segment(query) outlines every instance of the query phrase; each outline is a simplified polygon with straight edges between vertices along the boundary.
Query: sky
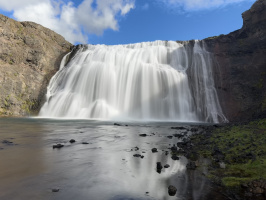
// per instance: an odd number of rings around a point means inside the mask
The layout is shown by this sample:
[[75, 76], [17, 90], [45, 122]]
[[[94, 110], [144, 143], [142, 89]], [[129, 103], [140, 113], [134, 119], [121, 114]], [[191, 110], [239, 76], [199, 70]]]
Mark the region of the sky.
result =
[[0, 13], [19, 21], [32, 21], [51, 29], [60, 34], [67, 40], [73, 44], [104, 44], [108, 45], [125, 44], [149, 41], [162, 40], [182, 40], [201, 39], [222, 34], [227, 34], [241, 28], [243, 24], [241, 14], [245, 11], [249, 9], [256, 0], [22, 0], [0, 0]]

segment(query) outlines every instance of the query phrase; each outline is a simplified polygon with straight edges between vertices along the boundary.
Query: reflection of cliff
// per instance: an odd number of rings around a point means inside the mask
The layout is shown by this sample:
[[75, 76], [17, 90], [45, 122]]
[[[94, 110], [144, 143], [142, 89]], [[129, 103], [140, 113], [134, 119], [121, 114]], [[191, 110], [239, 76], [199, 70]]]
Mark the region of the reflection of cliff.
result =
[[216, 78], [216, 83], [221, 104], [225, 115], [229, 121], [238, 121], [249, 120], [255, 117], [259, 117], [266, 116], [266, 0], [257, 0], [251, 8], [251, 9], [242, 14], [244, 23], [241, 29], [226, 35], [222, 35], [218, 37], [208, 38], [204, 40], [207, 45], [209, 50], [213, 53], [218, 63], [218, 67], [216, 72], [217, 78], [220, 73], [221, 75], [221, 79]]
[[61, 36], [52, 31], [33, 22], [18, 22], [0, 14], [0, 115], [22, 115], [29, 114], [30, 111], [38, 110], [41, 102], [46, 92], [47, 85], [52, 75], [58, 70], [60, 62], [64, 54], [69, 51], [72, 45]]

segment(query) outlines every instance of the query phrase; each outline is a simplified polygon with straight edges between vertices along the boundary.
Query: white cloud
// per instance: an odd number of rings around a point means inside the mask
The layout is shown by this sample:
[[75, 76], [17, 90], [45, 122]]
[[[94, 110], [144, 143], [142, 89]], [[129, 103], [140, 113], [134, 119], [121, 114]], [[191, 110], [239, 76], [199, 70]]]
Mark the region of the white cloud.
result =
[[83, 0], [81, 4], [76, 7], [74, 5], [70, 0], [69, 2], [58, 0], [23, 0], [23, 4], [21, 0], [0, 0], [0, 8], [4, 10], [13, 11], [14, 18], [20, 21], [33, 21], [51, 29], [65, 37], [69, 41], [73, 43], [79, 42], [82, 43], [86, 43], [88, 39], [87, 33], [101, 35], [106, 29], [119, 30], [118, 22], [118, 18], [127, 14], [130, 10], [134, 8], [134, 0], [96, 0], [96, 6], [93, 6], [94, 0]]
[[202, 10], [211, 9], [220, 7], [225, 6], [229, 4], [242, 2], [247, 1], [252, 1], [250, 0], [158, 0], [156, 1], [162, 3], [165, 5], [170, 8], [174, 9], [178, 9], [186, 12]]

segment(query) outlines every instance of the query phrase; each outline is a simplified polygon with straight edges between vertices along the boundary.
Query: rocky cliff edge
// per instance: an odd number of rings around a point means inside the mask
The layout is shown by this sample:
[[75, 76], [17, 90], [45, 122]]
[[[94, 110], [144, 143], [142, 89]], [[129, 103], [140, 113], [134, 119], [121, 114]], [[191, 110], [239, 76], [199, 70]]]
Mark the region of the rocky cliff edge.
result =
[[242, 14], [243, 20], [243, 26], [241, 29], [226, 35], [222, 35], [205, 39], [204, 42], [208, 47], [209, 51], [213, 53], [217, 61], [215, 69], [215, 77], [218, 95], [225, 115], [231, 121], [246, 121], [257, 118], [266, 117], [266, 0], [257, 0], [250, 9]]
[[18, 22], [0, 14], [0, 116], [23, 116], [31, 114], [38, 111], [46, 93], [46, 89], [49, 81], [59, 68], [62, 57], [71, 50], [73, 45], [68, 42], [60, 35], [42, 26], [32, 22]]

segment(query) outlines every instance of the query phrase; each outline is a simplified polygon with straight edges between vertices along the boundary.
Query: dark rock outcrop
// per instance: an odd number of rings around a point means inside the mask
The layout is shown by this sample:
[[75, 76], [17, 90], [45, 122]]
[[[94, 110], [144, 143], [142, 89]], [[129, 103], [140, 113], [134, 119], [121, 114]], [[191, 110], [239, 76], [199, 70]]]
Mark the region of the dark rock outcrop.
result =
[[32, 22], [18, 22], [0, 14], [0, 94], [0, 116], [21, 116], [31, 114], [38, 111], [41, 105], [45, 95], [47, 86], [50, 79], [56, 72], [59, 68], [62, 57], [68, 52], [70, 51], [73, 45], [66, 41], [63, 37], [48, 29], [42, 26]]
[[243, 26], [241, 29], [226, 35], [221, 35], [217, 37], [208, 38], [203, 40], [209, 51], [213, 53], [217, 62], [215, 66], [215, 79], [220, 102], [225, 115], [229, 121], [247, 121], [255, 118], [266, 117], [266, 37], [266, 0], [257, 0], [250, 9], [242, 14], [243, 20]]

